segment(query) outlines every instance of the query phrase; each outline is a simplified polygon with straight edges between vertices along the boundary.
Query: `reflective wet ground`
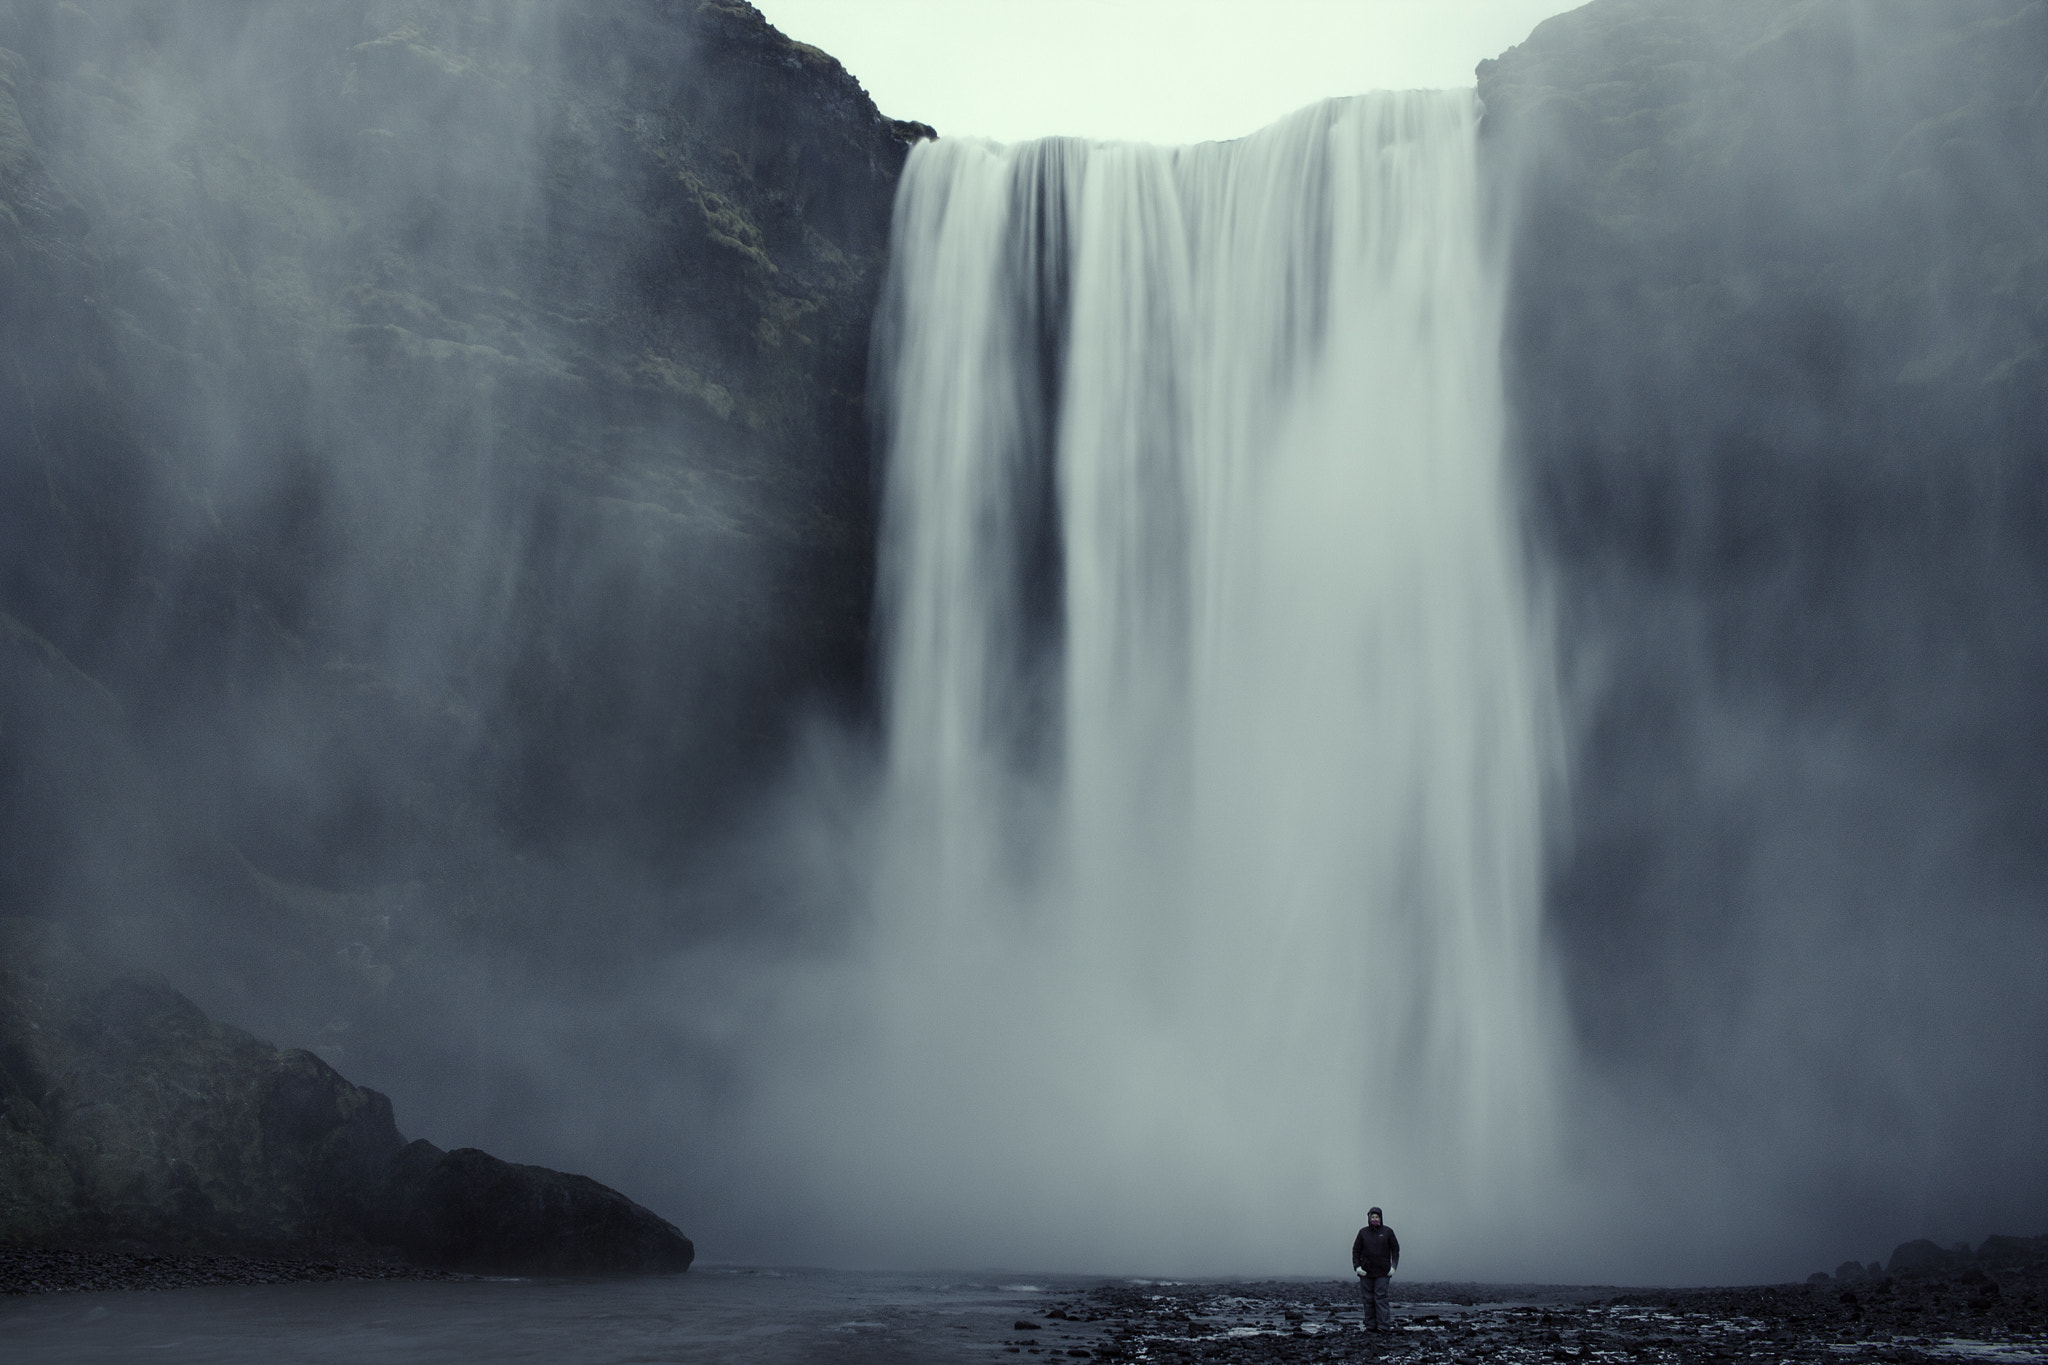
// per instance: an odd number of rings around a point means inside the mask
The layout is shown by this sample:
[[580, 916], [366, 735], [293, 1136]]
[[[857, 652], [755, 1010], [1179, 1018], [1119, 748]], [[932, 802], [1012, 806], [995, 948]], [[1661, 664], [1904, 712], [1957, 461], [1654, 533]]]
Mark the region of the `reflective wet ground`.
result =
[[208, 1365], [408, 1365], [412, 1362], [534, 1362], [539, 1365], [610, 1365], [614, 1362], [935, 1362], [990, 1358], [1024, 1307], [1044, 1299], [1044, 1289], [986, 1279], [698, 1268], [687, 1275], [625, 1280], [330, 1283], [50, 1295], [0, 1300], [0, 1360], [16, 1365], [38, 1362], [204, 1362]]

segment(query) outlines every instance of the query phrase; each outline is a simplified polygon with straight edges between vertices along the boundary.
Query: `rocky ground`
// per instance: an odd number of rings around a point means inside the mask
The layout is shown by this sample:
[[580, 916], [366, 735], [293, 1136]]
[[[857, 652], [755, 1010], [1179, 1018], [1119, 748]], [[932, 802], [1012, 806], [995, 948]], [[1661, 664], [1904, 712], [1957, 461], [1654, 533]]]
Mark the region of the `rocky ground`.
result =
[[1909, 1361], [1970, 1358], [2017, 1362], [2048, 1362], [2048, 1279], [2037, 1266], [1998, 1270], [1976, 1266], [1937, 1273], [1878, 1276], [1866, 1282], [1691, 1290], [1639, 1290], [1416, 1284], [1400, 1285], [1396, 1297], [1398, 1330], [1388, 1336], [1362, 1332], [1357, 1292], [1344, 1282], [1121, 1284], [1096, 1287], [1018, 1322], [997, 1353], [1158, 1362], [1300, 1362], [1364, 1358], [1409, 1362], [1469, 1361], [1525, 1362]]
[[449, 1280], [469, 1277], [395, 1262], [355, 1259], [264, 1258], [220, 1255], [127, 1253], [121, 1252], [0, 1248], [0, 1295], [44, 1294], [122, 1290], [158, 1290], [203, 1285], [252, 1285], [354, 1280]]

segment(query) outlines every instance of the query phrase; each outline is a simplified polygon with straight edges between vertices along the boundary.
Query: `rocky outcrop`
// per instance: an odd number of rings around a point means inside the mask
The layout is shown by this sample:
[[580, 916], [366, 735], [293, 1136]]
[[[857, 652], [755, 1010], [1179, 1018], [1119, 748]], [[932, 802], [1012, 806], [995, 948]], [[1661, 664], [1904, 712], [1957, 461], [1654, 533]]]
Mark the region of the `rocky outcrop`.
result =
[[693, 1258], [693, 1245], [673, 1227], [616, 1192], [587, 1178], [503, 1161], [472, 1148], [445, 1152], [417, 1141], [400, 1156], [392, 1179], [398, 1203], [393, 1239], [411, 1260], [424, 1265], [463, 1269], [561, 1273], [687, 1270]]
[[0, 921], [0, 1245], [98, 1247], [155, 1251], [390, 1256], [433, 1267], [530, 1273], [686, 1271], [694, 1248], [673, 1226], [618, 1193], [584, 1177], [501, 1161], [473, 1148], [449, 1152], [400, 1136], [387, 1097], [351, 1084], [310, 1052], [276, 1048], [210, 1019], [162, 980], [115, 970], [42, 922]]
[[1930, 1239], [1919, 1239], [1899, 1244], [1884, 1267], [1885, 1273], [1931, 1275], [1966, 1272], [1972, 1267], [2009, 1271], [2030, 1271], [2037, 1279], [2048, 1278], [2048, 1235], [2030, 1238], [1994, 1234], [1974, 1249], [1967, 1242], [1945, 1247]]

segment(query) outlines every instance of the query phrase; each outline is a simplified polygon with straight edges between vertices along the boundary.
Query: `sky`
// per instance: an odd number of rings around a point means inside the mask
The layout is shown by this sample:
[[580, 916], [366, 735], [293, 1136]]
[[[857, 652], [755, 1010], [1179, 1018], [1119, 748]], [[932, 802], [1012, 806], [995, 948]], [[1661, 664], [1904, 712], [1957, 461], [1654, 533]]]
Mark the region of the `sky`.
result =
[[1063, 0], [754, 0], [784, 34], [833, 54], [863, 84], [885, 115], [930, 123], [944, 136], [978, 135], [1008, 142], [1051, 135], [1180, 143], [1239, 137], [1317, 99], [1375, 89], [1470, 87], [1476, 63], [1522, 41], [1540, 20], [1576, 6], [1575, 0]]

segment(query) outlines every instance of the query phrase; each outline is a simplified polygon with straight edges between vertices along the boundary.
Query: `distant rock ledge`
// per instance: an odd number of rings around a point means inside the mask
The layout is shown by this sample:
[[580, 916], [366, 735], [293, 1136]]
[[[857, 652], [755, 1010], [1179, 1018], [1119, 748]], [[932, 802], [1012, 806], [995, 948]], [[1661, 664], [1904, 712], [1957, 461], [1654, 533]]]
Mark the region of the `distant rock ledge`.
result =
[[47, 921], [0, 917], [0, 1247], [364, 1260], [389, 1259], [435, 1269], [550, 1274], [682, 1272], [691, 1265], [695, 1248], [677, 1228], [621, 1194], [588, 1178], [503, 1161], [475, 1149], [442, 1150], [424, 1141], [405, 1142], [385, 1095], [353, 1085], [310, 1052], [277, 1048], [213, 1019], [159, 977], [122, 972], [85, 951]]
[[1965, 1242], [1946, 1247], [1930, 1239], [1918, 1239], [1897, 1245], [1887, 1263], [1846, 1261], [1831, 1274], [1817, 1270], [1806, 1281], [1812, 1285], [1882, 1283], [1892, 1276], [1926, 1279], [1948, 1277], [1979, 1285], [1993, 1285], [1990, 1296], [1996, 1297], [1996, 1275], [2001, 1272], [2028, 1273], [2036, 1280], [2048, 1279], [2048, 1235], [2025, 1237], [1993, 1234], [1975, 1249]]

